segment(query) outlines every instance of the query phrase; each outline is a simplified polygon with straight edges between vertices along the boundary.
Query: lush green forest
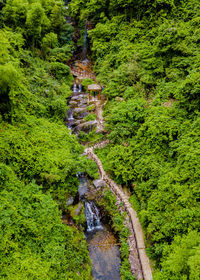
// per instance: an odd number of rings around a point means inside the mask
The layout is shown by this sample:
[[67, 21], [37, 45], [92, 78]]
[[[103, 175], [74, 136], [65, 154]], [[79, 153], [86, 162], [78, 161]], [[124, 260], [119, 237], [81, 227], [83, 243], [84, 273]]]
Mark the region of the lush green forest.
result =
[[92, 27], [89, 33], [92, 54], [98, 79], [105, 87], [104, 91], [108, 99], [105, 110], [106, 125], [110, 142], [109, 146], [97, 152], [104, 163], [104, 167], [113, 177], [118, 182], [129, 187], [132, 193], [131, 201], [138, 214], [145, 232], [149, 256], [154, 260], [154, 279], [173, 280], [187, 279], [194, 280], [200, 279], [200, 180], [200, 85], [200, 3], [196, 0], [156, 0], [152, 1], [108, 0], [72, 0], [70, 4], [70, 12], [80, 25], [87, 20]]
[[153, 263], [155, 280], [200, 280], [200, 272], [200, 100], [200, 2], [196, 0], [71, 0], [67, 11], [62, 0], [0, 0], [0, 101], [0, 178], [0, 279], [69, 279], [90, 279], [91, 275], [90, 261], [84, 236], [76, 227], [61, 224], [61, 210], [67, 210], [66, 198], [76, 195], [78, 183], [76, 176], [77, 171], [84, 171], [92, 176], [95, 165], [81, 156], [83, 148], [64, 126], [64, 119], [68, 109], [66, 100], [71, 94], [71, 86], [73, 79], [65, 62], [71, 58], [74, 47], [72, 42], [73, 28], [65, 19], [66, 14], [71, 15], [77, 26], [83, 27], [88, 21], [91, 52], [98, 81], [104, 86], [104, 92], [108, 99], [105, 109], [106, 128], [110, 144], [103, 149], [96, 151], [103, 163], [106, 171], [119, 183], [129, 188], [132, 194], [130, 200], [137, 212], [145, 233], [148, 253]]
[[72, 55], [73, 45], [72, 41], [73, 29], [71, 25], [66, 22], [64, 3], [59, 0], [37, 0], [33, 1], [23, 0], [1, 0], [0, 5], [0, 40], [0, 97], [1, 101], [0, 110], [1, 114], [0, 121], [0, 228], [0, 279], [56, 279], [90, 279], [91, 269], [89, 256], [85, 239], [82, 233], [75, 227], [62, 224], [61, 217], [62, 211], [66, 210], [66, 199], [70, 196], [76, 196], [78, 181], [75, 174], [79, 171], [85, 171], [86, 167], [90, 170], [90, 163], [80, 156], [84, 148], [79, 144], [74, 136], [70, 134], [63, 122], [68, 109], [66, 99], [71, 93], [71, 85], [73, 80], [66, 62]]

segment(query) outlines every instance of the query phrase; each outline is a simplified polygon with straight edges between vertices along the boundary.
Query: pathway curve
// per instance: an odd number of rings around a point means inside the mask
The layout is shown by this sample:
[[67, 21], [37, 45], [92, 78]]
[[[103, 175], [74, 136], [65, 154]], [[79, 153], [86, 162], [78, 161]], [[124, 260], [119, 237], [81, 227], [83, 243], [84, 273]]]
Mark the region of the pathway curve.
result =
[[[130, 218], [136, 244], [137, 251], [140, 262], [142, 274], [142, 278], [145, 280], [151, 280], [153, 279], [149, 259], [146, 254], [143, 233], [140, 223], [135, 210], [132, 207], [130, 203], [127, 195], [123, 192], [122, 187], [114, 182], [106, 173], [103, 168], [103, 166], [100, 160], [94, 152], [94, 147], [89, 147], [91, 148], [86, 148], [84, 152], [88, 155], [88, 157], [95, 161], [97, 165], [101, 179], [105, 181], [105, 182], [116, 195], [123, 203], [126, 210]], [[137, 279], [141, 279], [141, 276], [139, 272], [137, 278]], [[104, 143], [100, 143], [104, 145], [105, 145], [105, 141]], [[98, 147], [98, 144], [94, 146]]]
[[[106, 140], [98, 143], [91, 147], [85, 149], [84, 154], [88, 155], [88, 157], [95, 161], [97, 165], [101, 179], [109, 186], [111, 190], [117, 197], [117, 201], [123, 202], [125, 209], [129, 217], [130, 222], [126, 221], [127, 225], [132, 233], [128, 238], [129, 250], [129, 259], [131, 266], [132, 273], [136, 276], [137, 280], [141, 279], [148, 280], [153, 280], [149, 259], [146, 254], [143, 233], [140, 223], [135, 210], [134, 210], [129, 202], [129, 198], [124, 192], [121, 186], [115, 183], [106, 173], [100, 160], [94, 152], [94, 148], [102, 148], [107, 145], [110, 141]], [[96, 132], [99, 133], [104, 132], [103, 106], [105, 105], [105, 100], [95, 101], [95, 105], [97, 120], [97, 127]], [[81, 78], [79, 79], [88, 77], [96, 80], [95, 75], [91, 71], [87, 72], [87, 63], [86, 66], [79, 63], [76, 68], [71, 67], [71, 73], [75, 76]], [[78, 69], [82, 67], [84, 69]]]

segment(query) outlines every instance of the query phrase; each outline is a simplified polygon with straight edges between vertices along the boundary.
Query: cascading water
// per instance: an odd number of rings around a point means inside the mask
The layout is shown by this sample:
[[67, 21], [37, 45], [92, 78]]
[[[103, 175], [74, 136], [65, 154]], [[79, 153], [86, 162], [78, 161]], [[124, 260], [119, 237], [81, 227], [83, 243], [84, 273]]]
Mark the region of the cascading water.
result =
[[68, 112], [68, 120], [74, 120], [73, 111], [73, 109], [70, 109]]
[[73, 109], [71, 109], [68, 111], [67, 126], [70, 131], [71, 131], [75, 121], [73, 114]]
[[[93, 280], [120, 280], [120, 267], [121, 263], [120, 258], [119, 248], [117, 245], [117, 241], [111, 230], [107, 226], [102, 224], [100, 217], [100, 213], [97, 207], [94, 202], [89, 199], [89, 197], [94, 197], [93, 190], [95, 189], [91, 187], [91, 183], [85, 175], [78, 171], [77, 176], [79, 180], [79, 186], [78, 190], [79, 194], [79, 199], [84, 203], [85, 209], [86, 225], [86, 229], [84, 233], [87, 241], [89, 254], [92, 261], [92, 272]], [[72, 97], [69, 103], [71, 107], [68, 112], [67, 121], [67, 125], [70, 130], [73, 131], [77, 124], [76, 123], [80, 121], [80, 113], [77, 118], [77, 108], [82, 109], [84, 92], [83, 94], [82, 90], [82, 86], [76, 81], [73, 86], [73, 92]]]
[[103, 228], [100, 221], [99, 211], [97, 207], [96, 206], [93, 201], [85, 201], [85, 213], [87, 224], [87, 232], [92, 232], [90, 231], [96, 230], [103, 229]]
[[76, 93], [77, 91], [77, 85], [75, 83], [73, 86], [73, 93]]
[[87, 24], [85, 24], [85, 30], [83, 44], [83, 59], [86, 59], [87, 57], [87, 52], [88, 38], [88, 33]]
[[85, 236], [87, 240], [89, 253], [92, 260], [92, 270], [93, 280], [120, 280], [120, 263], [121, 265], [119, 249], [116, 244], [117, 242], [114, 235], [106, 227], [102, 225], [100, 218], [100, 214], [98, 209], [94, 202], [86, 199], [85, 197], [90, 193], [91, 184], [85, 175], [81, 173], [77, 173], [77, 178], [78, 176], [80, 182], [78, 191], [79, 193], [79, 198], [84, 201], [86, 221], [87, 225], [85, 233]]
[[78, 191], [79, 193], [79, 199], [80, 199], [84, 200], [85, 212], [86, 221], [87, 225], [86, 231], [89, 232], [96, 230], [103, 230], [103, 226], [101, 224], [99, 211], [97, 207], [93, 201], [89, 201], [85, 199], [85, 195], [88, 191], [88, 181], [86, 177], [81, 173], [77, 173], [77, 177], [79, 178], [79, 182], [80, 182]]

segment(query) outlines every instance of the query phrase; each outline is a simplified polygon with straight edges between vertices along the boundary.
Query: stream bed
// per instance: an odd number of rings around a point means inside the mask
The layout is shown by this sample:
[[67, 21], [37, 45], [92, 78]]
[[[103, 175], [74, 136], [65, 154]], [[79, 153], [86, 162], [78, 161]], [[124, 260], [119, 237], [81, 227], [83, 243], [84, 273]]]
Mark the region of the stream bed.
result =
[[85, 234], [88, 246], [89, 254], [92, 261], [92, 272], [94, 280], [120, 280], [120, 266], [121, 264], [119, 248], [116, 238], [109, 228], [108, 226], [104, 225], [101, 221], [100, 213], [94, 201], [90, 201], [85, 198], [85, 196], [89, 190], [90, 183], [88, 179], [83, 175], [79, 176], [80, 183], [79, 188], [79, 195], [80, 199], [84, 201], [86, 221], [87, 223]]
[[[89, 199], [87, 194], [91, 192], [91, 183], [85, 175], [81, 173], [77, 175], [79, 179], [79, 187], [78, 191], [79, 195], [79, 199], [84, 203], [86, 222], [86, 228], [84, 233], [88, 245], [88, 249], [90, 257], [92, 261], [92, 275], [94, 280], [120, 280], [120, 268], [121, 264], [119, 246], [116, 238], [112, 232], [107, 225], [102, 223], [100, 213], [94, 201]], [[75, 80], [72, 91], [72, 95], [70, 98], [68, 103], [70, 107], [66, 121], [66, 124], [70, 132], [78, 136], [81, 131], [87, 133], [96, 127], [96, 120], [92, 121], [87, 121], [83, 118], [89, 114], [88, 109], [88, 96], [83, 90], [82, 85]]]

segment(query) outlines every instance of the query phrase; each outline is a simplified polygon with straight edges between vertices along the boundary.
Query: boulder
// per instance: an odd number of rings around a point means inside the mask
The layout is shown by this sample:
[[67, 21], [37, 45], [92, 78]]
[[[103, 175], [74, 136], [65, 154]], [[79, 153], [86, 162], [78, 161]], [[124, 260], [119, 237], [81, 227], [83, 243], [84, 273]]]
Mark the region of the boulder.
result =
[[86, 133], [91, 131], [92, 129], [96, 127], [97, 123], [97, 122], [96, 120], [92, 120], [92, 121], [85, 122], [80, 124], [81, 125], [76, 126], [74, 130], [76, 131], [74, 132], [82, 131], [86, 132]]
[[74, 200], [74, 198], [72, 196], [70, 197], [66, 200], [66, 205], [68, 206], [73, 204]]
[[77, 106], [77, 102], [75, 101], [70, 101], [69, 104], [72, 108], [73, 107]]
[[78, 114], [83, 112], [83, 110], [84, 112], [86, 108], [82, 108], [78, 107], [74, 109], [74, 114]]
[[76, 126], [80, 125], [81, 124], [81, 120], [76, 120], [73, 125]]
[[106, 184], [103, 180], [99, 179], [96, 180], [95, 181], [94, 179], [93, 184], [96, 189], [98, 189], [102, 188], [106, 186]]
[[77, 116], [77, 119], [82, 119], [88, 115], [89, 115], [89, 113], [85, 111], [83, 112]]
[[76, 206], [78, 207], [75, 209], [75, 215], [80, 215], [81, 213], [82, 207], [83, 209], [83, 205], [84, 204], [80, 203]]

